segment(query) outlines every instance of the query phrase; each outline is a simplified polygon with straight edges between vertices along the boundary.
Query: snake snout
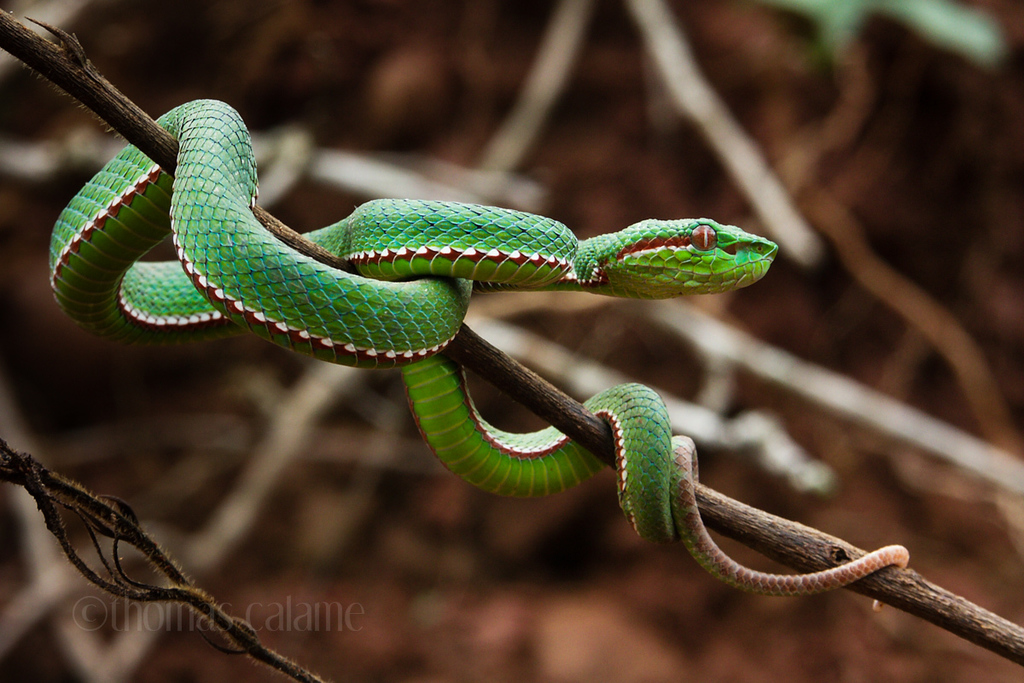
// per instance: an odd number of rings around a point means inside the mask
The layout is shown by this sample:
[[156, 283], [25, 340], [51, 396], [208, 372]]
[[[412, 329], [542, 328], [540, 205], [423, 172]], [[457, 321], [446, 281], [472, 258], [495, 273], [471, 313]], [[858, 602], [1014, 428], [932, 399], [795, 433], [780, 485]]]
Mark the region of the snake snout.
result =
[[778, 247], [775, 243], [763, 238], [755, 237], [755, 238], [731, 245], [734, 258], [736, 262], [747, 270], [747, 275], [754, 275], [753, 279], [745, 284], [749, 284], [761, 277], [766, 273], [778, 252]]
[[778, 246], [772, 241], [762, 238], [757, 238], [736, 246], [741, 250], [747, 252], [749, 260], [764, 260], [770, 263], [774, 258], [778, 251]]

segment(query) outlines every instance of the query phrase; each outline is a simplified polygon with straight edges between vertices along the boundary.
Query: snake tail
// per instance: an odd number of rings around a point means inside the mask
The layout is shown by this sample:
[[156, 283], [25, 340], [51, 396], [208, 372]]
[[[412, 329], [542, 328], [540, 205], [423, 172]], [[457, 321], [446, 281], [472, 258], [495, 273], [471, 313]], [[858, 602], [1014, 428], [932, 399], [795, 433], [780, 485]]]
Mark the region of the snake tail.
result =
[[[776, 596], [808, 595], [838, 589], [890, 565], [906, 567], [910, 556], [904, 546], [888, 546], [837, 567], [806, 574], [776, 574], [751, 569], [733, 560], [714, 542], [702, 521], [696, 498], [696, 448], [689, 437], [672, 436], [670, 420], [663, 401], [654, 390], [639, 384], [622, 384], [601, 392], [584, 403], [594, 414], [608, 422], [613, 434], [619, 504], [627, 519], [642, 538], [657, 543], [681, 541], [697, 562], [715, 577], [732, 586], [751, 593]], [[479, 415], [467, 390], [464, 369], [441, 354], [402, 369], [407, 394], [421, 435], [443, 464], [466, 481], [488, 492], [513, 496], [540, 496], [556, 493], [579, 483], [601, 468], [600, 460], [553, 427], [524, 434], [505, 432], [494, 427]]]
[[751, 569], [737, 562], [725, 553], [714, 541], [703, 524], [696, 498], [697, 465], [695, 444], [688, 437], [676, 436], [672, 440], [672, 450], [674, 458], [672, 511], [678, 536], [690, 553], [705, 570], [728, 585], [751, 593], [773, 596], [792, 596], [817, 594], [846, 586], [887, 566], [908, 567], [909, 553], [903, 545], [885, 546], [841, 565], [816, 572], [800, 574], [776, 574]]

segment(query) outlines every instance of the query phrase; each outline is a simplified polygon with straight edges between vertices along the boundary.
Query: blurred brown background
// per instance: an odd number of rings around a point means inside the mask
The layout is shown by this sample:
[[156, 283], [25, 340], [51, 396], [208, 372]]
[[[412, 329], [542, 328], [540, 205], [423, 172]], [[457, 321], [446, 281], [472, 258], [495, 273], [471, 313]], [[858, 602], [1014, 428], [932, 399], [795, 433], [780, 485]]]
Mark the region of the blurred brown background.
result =
[[[618, 511], [610, 472], [550, 500], [505, 500], [480, 492], [434, 465], [408, 417], [397, 372], [331, 373], [252, 337], [173, 348], [123, 347], [81, 332], [56, 309], [46, 282], [49, 230], [59, 211], [95, 169], [70, 153], [36, 173], [26, 166], [49, 148], [83, 152], [103, 138], [88, 113], [23, 69], [12, 69], [0, 79], [0, 379], [11, 399], [0, 416], [0, 435], [96, 491], [124, 498], [208, 590], [262, 627], [266, 643], [334, 680], [421, 681], [901, 680], [912, 681], [1019, 680], [1019, 668], [892, 608], [875, 615], [867, 599], [845, 592], [792, 600], [748, 596], [713, 581], [678, 547], [651, 547], [636, 537]], [[1006, 48], [993, 65], [897, 16], [868, 13], [839, 50], [825, 44], [812, 18], [754, 2], [696, 0], [669, 4], [705, 76], [793, 194], [823, 250], [816, 264], [800, 264], [783, 252], [763, 282], [732, 295], [692, 303], [761, 339], [1020, 455], [1024, 400], [1024, 7], [1010, 0], [969, 2], [992, 17]], [[67, 22], [101, 72], [154, 116], [190, 98], [209, 97], [232, 103], [256, 133], [299, 132], [299, 144], [373, 155], [458, 187], [456, 170], [476, 167], [519, 96], [552, 16], [553, 3], [531, 1], [181, 2], [95, 1]], [[832, 414], [744, 371], [720, 407], [726, 417], [753, 409], [774, 414], [797, 444], [833, 469], [837, 483], [830, 497], [802, 492], [724, 448], [702, 447], [701, 480], [745, 502], [833, 533], [865, 548], [902, 542], [923, 575], [1016, 622], [1024, 616], [1021, 496], [970, 476], [926, 452]], [[698, 128], [677, 114], [625, 3], [603, 0], [593, 8], [575, 63], [551, 112], [514, 170], [531, 209], [563, 221], [584, 238], [649, 217], [708, 216], [771, 235]], [[81, 578], [38, 578], [51, 546], [35, 552], [30, 519], [7, 486], [0, 514], [0, 619], [23, 630], [0, 635], [0, 680], [277, 680], [274, 674], [213, 650], [186, 627], [141, 637], [104, 601], [101, 629], [84, 628]], [[707, 377], [698, 354], [632, 305], [557, 299], [480, 299], [483, 309], [641, 381], [684, 398], [697, 396]], [[370, 195], [301, 177], [269, 210], [300, 232], [334, 222]], [[483, 384], [476, 393], [484, 412], [505, 427], [536, 428], [537, 421]], [[347, 610], [350, 622], [312, 628], [299, 613], [318, 602]], [[235, 532], [219, 524], [236, 491], [253, 524]], [[260, 490], [251, 464], [282, 468]], [[764, 569], [770, 564], [728, 542], [735, 555]], [[136, 642], [140, 655], [96, 646]], [[40, 610], [36, 618], [13, 610], [24, 603]], [[48, 599], [29, 589], [58, 585]]]

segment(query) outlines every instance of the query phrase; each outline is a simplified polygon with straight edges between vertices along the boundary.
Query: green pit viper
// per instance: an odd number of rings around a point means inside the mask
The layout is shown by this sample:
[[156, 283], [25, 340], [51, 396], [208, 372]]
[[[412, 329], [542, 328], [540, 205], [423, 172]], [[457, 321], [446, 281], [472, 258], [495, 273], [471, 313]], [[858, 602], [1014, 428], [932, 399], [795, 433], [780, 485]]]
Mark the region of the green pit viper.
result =
[[[365, 203], [340, 222], [305, 235], [309, 240], [352, 262], [358, 274], [330, 267], [287, 246], [265, 230], [251, 213], [257, 198], [257, 173], [248, 130], [235, 110], [220, 101], [198, 100], [175, 108], [158, 121], [180, 144], [173, 179], [132, 145], [125, 148], [74, 197], [55, 223], [50, 252], [51, 284], [61, 308], [87, 330], [127, 343], [172, 343], [219, 337], [248, 330], [283, 347], [326, 361], [365, 368], [401, 367], [412, 411], [425, 441], [449, 469], [486, 491], [515, 496], [548, 495], [575, 485], [602, 467], [594, 456], [552, 428], [531, 434], [508, 434], [485, 423], [471, 403], [461, 367], [439, 354], [459, 330], [475, 280], [486, 288], [569, 290], [646, 299], [719, 292], [749, 285], [764, 276], [777, 251], [772, 242], [711, 220], [643, 221], [619, 232], [581, 241], [560, 222], [527, 213], [460, 203], [407, 200], [378, 200]], [[901, 546], [889, 546], [844, 565], [813, 574], [777, 575], [756, 572], [735, 563], [716, 546], [703, 527], [694, 494], [696, 471], [693, 442], [673, 435], [665, 405], [652, 388], [627, 383], [598, 394], [584, 405], [610, 424], [615, 438], [619, 501], [628, 519], [643, 538], [661, 542], [681, 539], [703, 567], [733, 586], [764, 594], [804, 594], [837, 588], [891, 564], [906, 566], [908, 555]], [[178, 261], [139, 261], [170, 233]]]

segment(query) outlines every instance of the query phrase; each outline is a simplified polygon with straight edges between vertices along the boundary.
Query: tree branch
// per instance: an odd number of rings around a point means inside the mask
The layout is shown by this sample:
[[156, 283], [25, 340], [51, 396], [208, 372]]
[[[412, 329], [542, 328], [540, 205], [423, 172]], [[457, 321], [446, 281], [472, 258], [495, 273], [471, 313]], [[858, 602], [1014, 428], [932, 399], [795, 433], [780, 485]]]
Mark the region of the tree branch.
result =
[[[0, 11], [0, 45], [79, 101], [169, 172], [175, 167], [176, 142], [93, 68], [76, 38], [58, 29], [51, 29], [62, 43], [58, 46], [38, 37], [7, 14]], [[928, 582], [912, 570], [889, 567], [848, 587], [920, 617], [1019, 664], [1024, 664], [1024, 629]], [[604, 462], [612, 464], [612, 441], [608, 427], [580, 404], [463, 327], [445, 353], [464, 365], [588, 448]], [[786, 565], [802, 571], [817, 571], [865, 554], [863, 550], [814, 529], [751, 508], [699, 484], [697, 497], [706, 525]], [[254, 213], [269, 230], [299, 251], [331, 265], [346, 267], [336, 257], [316, 247], [258, 207]]]
[[[223, 636], [235, 649], [229, 650], [211, 641], [211, 645], [226, 651], [243, 653], [296, 680], [311, 683], [322, 683], [323, 679], [262, 644], [255, 629], [247, 622], [226, 612], [213, 597], [194, 584], [165, 552], [141, 527], [133, 512], [123, 503], [93, 494], [77, 484], [49, 470], [28, 454], [16, 452], [0, 438], [0, 480], [21, 486], [33, 497], [51, 534], [56, 538], [69, 562], [90, 582], [114, 596], [141, 602], [170, 602], [187, 606], [214, 628], [210, 630]], [[106, 571], [106, 577], [93, 570], [73, 546], [60, 513], [60, 507], [73, 512], [85, 523], [95, 549]], [[166, 581], [166, 586], [151, 585], [132, 580], [124, 572], [119, 555], [119, 543], [126, 543], [134, 547], [147, 559], [149, 566]], [[96, 534], [114, 539], [111, 550], [106, 554]]]

